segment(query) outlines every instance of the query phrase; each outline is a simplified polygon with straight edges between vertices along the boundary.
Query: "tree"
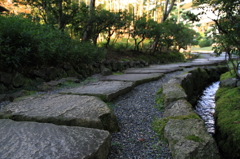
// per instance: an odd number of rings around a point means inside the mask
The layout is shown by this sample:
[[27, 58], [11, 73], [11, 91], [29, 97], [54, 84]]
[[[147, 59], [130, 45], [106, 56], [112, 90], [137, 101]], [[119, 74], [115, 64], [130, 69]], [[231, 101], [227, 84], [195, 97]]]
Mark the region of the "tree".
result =
[[56, 25], [58, 29], [64, 31], [64, 30], [67, 25], [67, 24], [71, 23], [78, 13], [79, 6], [77, 3], [73, 2], [70, 0], [27, 0], [25, 1], [19, 0], [16, 1], [20, 4], [30, 5], [32, 8], [32, 12], [30, 16], [31, 16], [34, 21], [52, 25], [54, 26]]
[[[163, 17], [162, 15], [161, 23], [162, 23], [167, 20], [168, 17], [173, 8], [174, 4], [176, 0], [166, 0], [165, 3], [165, 8], [163, 12]], [[160, 39], [160, 35], [157, 35], [155, 38], [153, 43], [151, 47], [151, 52], [153, 52], [153, 53], [157, 50], [157, 46]]]
[[232, 0], [216, 0], [212, 1], [206, 0], [196, 0], [194, 5], [197, 5], [207, 3], [209, 4], [208, 10], [211, 10], [216, 16], [216, 18], [212, 19], [215, 23], [215, 27], [217, 31], [214, 35], [215, 41], [219, 44], [214, 47], [214, 51], [219, 54], [220, 54], [224, 51], [226, 52], [229, 58], [229, 60], [232, 64], [235, 72], [240, 79], [240, 74], [238, 73], [236, 64], [233, 62], [232, 55], [237, 55], [239, 58], [240, 52], [239, 53], [240, 47], [240, 31], [239, 33], [240, 27], [240, 12], [239, 8], [240, 4], [240, 1]]

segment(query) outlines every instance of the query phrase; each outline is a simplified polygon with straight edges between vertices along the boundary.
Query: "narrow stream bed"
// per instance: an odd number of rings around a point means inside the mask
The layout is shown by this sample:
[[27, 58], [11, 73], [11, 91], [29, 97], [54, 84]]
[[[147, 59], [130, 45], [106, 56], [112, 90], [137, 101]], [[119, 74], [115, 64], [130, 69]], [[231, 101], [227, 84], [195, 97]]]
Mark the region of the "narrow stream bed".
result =
[[214, 123], [215, 123], [214, 119], [215, 107], [215, 95], [217, 90], [218, 90], [220, 81], [219, 83], [219, 80], [218, 82], [214, 82], [203, 91], [203, 93], [199, 99], [196, 106], [195, 107], [195, 111], [202, 119], [205, 123], [207, 129], [210, 134], [214, 134], [215, 132]]
[[140, 85], [134, 88], [133, 90], [126, 94], [121, 96], [111, 103], [110, 104], [112, 108], [114, 113], [117, 117], [121, 129], [120, 132], [112, 134], [112, 140], [110, 154], [108, 159], [120, 159], [118, 158], [127, 159], [172, 159], [171, 153], [166, 142], [159, 140], [158, 136], [152, 129], [152, 124], [153, 120], [161, 118], [163, 112], [157, 109], [155, 101], [156, 93], [163, 83], [165, 83], [174, 76], [182, 74], [182, 73], [190, 70], [194, 68], [183, 69], [185, 70], [167, 74], [162, 78], [156, 81], [151, 82]]

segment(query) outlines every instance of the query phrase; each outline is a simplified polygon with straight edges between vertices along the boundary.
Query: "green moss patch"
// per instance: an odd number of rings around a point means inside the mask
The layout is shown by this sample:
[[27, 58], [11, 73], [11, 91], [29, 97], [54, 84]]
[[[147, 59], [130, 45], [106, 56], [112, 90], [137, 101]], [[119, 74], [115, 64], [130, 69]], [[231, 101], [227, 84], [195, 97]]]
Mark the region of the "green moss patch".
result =
[[216, 127], [217, 133], [216, 137], [220, 148], [224, 155], [228, 157], [229, 158], [240, 158], [240, 105], [239, 103], [240, 99], [240, 89], [239, 87], [236, 87], [232, 88], [221, 88], [217, 91], [216, 98], [217, 99], [216, 106], [216, 112], [215, 116], [216, 120]]
[[191, 140], [195, 142], [204, 142], [204, 140], [197, 136], [193, 135], [190, 135], [186, 137], [187, 140]]
[[158, 89], [158, 90], [156, 94], [158, 95], [163, 93], [163, 89], [162, 88]]
[[113, 75], [121, 75], [125, 73], [122, 72], [114, 72]]
[[200, 118], [197, 114], [193, 113], [190, 113], [192, 114], [181, 116], [171, 117], [165, 118], [154, 120], [152, 124], [153, 128], [154, 131], [158, 134], [160, 139], [162, 139], [166, 141], [166, 139], [164, 137], [164, 129], [167, 123], [170, 119], [176, 119], [180, 120], [193, 119], [200, 119]]
[[232, 71], [229, 71], [221, 75], [220, 79], [221, 81], [226, 79], [229, 78], [235, 78], [236, 76], [236, 72], [235, 74], [234, 70], [230, 70]]

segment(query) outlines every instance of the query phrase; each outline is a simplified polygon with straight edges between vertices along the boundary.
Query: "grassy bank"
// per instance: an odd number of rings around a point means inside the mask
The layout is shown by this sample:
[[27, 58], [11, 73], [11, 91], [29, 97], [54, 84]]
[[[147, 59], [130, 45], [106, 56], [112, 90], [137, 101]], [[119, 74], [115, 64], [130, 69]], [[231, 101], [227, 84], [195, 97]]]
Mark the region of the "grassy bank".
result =
[[[240, 158], [240, 107], [239, 103], [240, 99], [240, 88], [238, 87], [220, 87], [216, 94], [216, 111], [215, 115], [216, 127], [217, 134], [216, 132], [216, 139], [221, 152], [222, 152], [224, 158], [230, 158], [234, 159], [236, 158]], [[234, 76], [228, 72], [221, 76], [221, 80], [232, 77]]]

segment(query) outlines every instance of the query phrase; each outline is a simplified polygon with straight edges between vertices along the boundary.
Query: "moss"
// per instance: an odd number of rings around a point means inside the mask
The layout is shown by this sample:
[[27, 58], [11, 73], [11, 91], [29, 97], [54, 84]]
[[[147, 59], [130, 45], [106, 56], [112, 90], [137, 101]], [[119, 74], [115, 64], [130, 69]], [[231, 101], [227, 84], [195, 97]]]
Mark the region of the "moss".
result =
[[234, 70], [230, 70], [232, 71], [229, 71], [221, 75], [220, 79], [221, 81], [226, 79], [229, 78], [235, 78], [236, 76], [236, 72], [235, 74]]
[[122, 72], [114, 72], [113, 75], [121, 75], [125, 73]]
[[163, 119], [154, 120], [152, 124], [153, 128], [154, 131], [158, 134], [159, 138], [165, 141], [167, 141], [164, 137], [164, 129], [166, 125], [166, 123], [171, 119], [169, 118], [161, 118]]
[[234, 87], [236, 88], [221, 88], [217, 91], [216, 98], [217, 99], [216, 104], [216, 111], [215, 115], [216, 121], [216, 129], [217, 133], [216, 138], [219, 146], [224, 155], [229, 157], [230, 158], [240, 158], [240, 107], [239, 103], [240, 99], [240, 92], [239, 87]]
[[165, 95], [159, 95], [155, 98], [156, 104], [159, 104], [164, 105], [164, 103]]
[[130, 59], [121, 58], [120, 62], [121, 61], [130, 61]]
[[162, 94], [163, 89], [161, 87], [156, 94], [155, 100], [156, 106], [155, 106], [159, 111], [163, 110], [164, 106], [165, 95]]
[[185, 137], [186, 139], [191, 140], [195, 142], [203, 142], [205, 141], [201, 138], [197, 136], [193, 135], [188, 135], [190, 136]]
[[190, 113], [192, 114], [180, 116], [170, 117], [160, 119], [154, 120], [152, 126], [153, 126], [153, 130], [159, 135], [159, 138], [164, 140], [165, 141], [167, 140], [164, 137], [164, 129], [167, 123], [170, 119], [176, 119], [180, 120], [193, 119], [200, 119], [200, 117], [195, 113]]
[[106, 103], [111, 110], [113, 110], [114, 106], [115, 107], [117, 106], [112, 103], [112, 102], [108, 102]]
[[161, 87], [157, 92], [156, 94], [159, 95], [157, 94], [162, 94], [163, 93], [163, 89]]

